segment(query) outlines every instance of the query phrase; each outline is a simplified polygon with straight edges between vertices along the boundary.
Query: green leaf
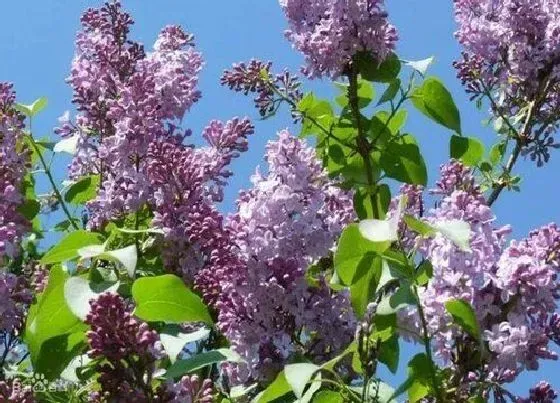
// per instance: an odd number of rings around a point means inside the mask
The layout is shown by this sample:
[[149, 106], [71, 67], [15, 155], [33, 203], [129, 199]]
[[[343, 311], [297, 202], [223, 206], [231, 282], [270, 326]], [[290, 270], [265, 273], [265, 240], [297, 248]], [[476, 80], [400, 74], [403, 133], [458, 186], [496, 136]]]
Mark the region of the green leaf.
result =
[[98, 175], [92, 175], [83, 178], [78, 181], [71, 186], [66, 193], [64, 198], [66, 202], [74, 204], [83, 204], [95, 198], [96, 197], [99, 186], [100, 179]]
[[[370, 82], [360, 79], [358, 82], [358, 104], [360, 108], [365, 108], [371, 103], [375, 96], [375, 92], [374, 88]], [[343, 92], [336, 99], [337, 104], [343, 108], [347, 107], [349, 103], [348, 94], [348, 84], [336, 83], [337, 87]]]
[[399, 363], [400, 352], [398, 336], [397, 334], [393, 334], [389, 339], [380, 344], [379, 358], [378, 356], [379, 361], [385, 364], [390, 371], [394, 374], [397, 372]]
[[461, 327], [464, 331], [470, 335], [476, 340], [480, 340], [481, 333], [474, 309], [466, 302], [459, 299], [454, 299], [449, 301], [445, 304], [447, 311], [452, 315], [454, 322]]
[[31, 221], [39, 214], [41, 206], [39, 202], [36, 200], [32, 199], [28, 199], [24, 201], [24, 203], [19, 206], [18, 205], [17, 211], [24, 216], [27, 220]]
[[417, 355], [410, 360], [408, 367], [408, 372], [409, 376], [412, 380], [412, 384], [408, 390], [408, 394], [410, 403], [415, 403], [428, 395], [430, 391], [430, 386], [429, 375], [432, 371], [431, 364], [425, 353]]
[[464, 221], [460, 220], [442, 220], [433, 224], [433, 228], [440, 233], [446, 238], [452, 241], [458, 247], [465, 252], [471, 252], [470, 244], [471, 232], [470, 224]]
[[401, 64], [398, 58], [395, 54], [390, 54], [384, 61], [380, 63], [376, 60], [373, 57], [370, 52], [360, 52], [357, 57], [358, 68], [361, 75], [365, 80], [376, 82], [384, 82], [386, 83], [391, 82], [397, 78], [400, 72]]
[[[31, 307], [27, 319], [24, 340], [28, 347], [31, 354], [32, 363], [35, 365], [40, 362], [48, 363], [53, 350], [60, 350], [60, 343], [64, 344], [65, 341], [63, 336], [68, 336], [77, 333], [84, 334], [87, 326], [81, 322], [79, 318], [73, 314], [66, 303], [64, 295], [64, 285], [69, 275], [58, 266], [55, 266], [50, 270], [48, 283], [44, 292]], [[78, 336], [72, 336], [65, 346], [73, 346]], [[58, 338], [54, 341], [51, 341], [43, 350], [43, 344], [52, 338]], [[64, 370], [63, 366], [59, 370]]]
[[284, 373], [286, 380], [290, 386], [294, 393], [298, 399], [302, 397], [304, 392], [307, 385], [311, 380], [313, 376], [321, 367], [311, 363], [297, 363], [293, 364], [286, 365], [284, 369]]
[[370, 242], [362, 236], [357, 224], [351, 224], [343, 231], [334, 259], [335, 268], [338, 275], [344, 284], [349, 285], [353, 284], [358, 278], [357, 274], [359, 264], [366, 254], [371, 253], [383, 253], [391, 244], [387, 242], [379, 243]]
[[382, 104], [390, 101], [394, 99], [398, 93], [400, 88], [401, 82], [401, 80], [397, 78], [391, 82], [385, 91], [382, 95], [377, 105], [381, 105]]
[[461, 133], [461, 121], [459, 112], [450, 93], [439, 79], [431, 77], [425, 80], [422, 86], [416, 89], [412, 95], [412, 103], [422, 113], [436, 122], [458, 133]]
[[67, 279], [64, 286], [64, 297], [67, 305], [75, 316], [83, 320], [85, 320], [90, 311], [90, 300], [97, 299], [100, 294], [107, 293], [116, 294], [120, 283], [105, 283], [93, 284], [84, 276], [76, 276]]
[[491, 163], [495, 165], [501, 162], [505, 154], [507, 148], [507, 144], [504, 142], [499, 142], [492, 147], [489, 154], [489, 159]]
[[423, 286], [427, 285], [429, 281], [433, 276], [433, 266], [429, 260], [423, 260], [421, 264], [419, 265], [416, 276], [416, 282], [419, 286]]
[[315, 403], [344, 403], [344, 400], [340, 393], [338, 392], [333, 391], [329, 390], [324, 390], [317, 392], [314, 396], [312, 402]]
[[101, 234], [90, 232], [83, 230], [79, 230], [74, 232], [73, 232], [64, 238], [46, 253], [41, 260], [41, 264], [48, 265], [72, 260], [79, 257], [78, 250], [87, 246], [99, 244], [103, 242], [103, 237]]
[[281, 371], [273, 382], [262, 392], [255, 399], [256, 403], [269, 403], [274, 401], [291, 392], [291, 387], [288, 382], [285, 375], [284, 371]]
[[146, 321], [157, 321], [169, 323], [202, 322], [212, 324], [212, 319], [206, 306], [199, 297], [186, 287], [184, 283], [179, 277], [172, 275], [164, 275], [162, 276], [141, 278], [135, 281], [132, 287], [132, 295], [136, 303], [135, 315]]
[[401, 309], [407, 306], [416, 304], [416, 300], [414, 295], [411, 290], [409, 285], [405, 284], [401, 284], [401, 285], [395, 293], [388, 295], [383, 298], [379, 304], [377, 311], [377, 315], [389, 315], [393, 314], [397, 312]]
[[462, 161], [466, 166], [476, 166], [483, 158], [485, 150], [483, 143], [475, 138], [464, 137], [453, 135], [450, 141], [450, 154], [452, 158]]
[[72, 155], [76, 155], [77, 147], [80, 137], [79, 135], [75, 135], [70, 137], [64, 138], [54, 145], [53, 150], [54, 153], [64, 153]]
[[120, 249], [109, 251], [104, 250], [106, 245], [95, 245], [83, 248], [81, 248], [78, 252], [82, 258], [94, 258], [120, 263], [126, 270], [129, 277], [134, 279], [138, 258], [138, 252], [135, 244]]
[[208, 366], [224, 362], [240, 362], [242, 361], [240, 356], [232, 350], [228, 349], [218, 349], [195, 355], [191, 358], [184, 360], [177, 360], [174, 364], [170, 366], [165, 375], [167, 379], [177, 379], [186, 374], [194, 372]]
[[36, 373], [43, 374], [47, 380], [56, 380], [75, 357], [82, 353], [87, 344], [84, 330], [73, 333], [65, 334], [48, 339], [41, 345], [40, 352], [35, 360], [33, 364], [33, 368]]
[[380, 162], [387, 176], [405, 183], [421, 185], [425, 186], [428, 180], [425, 162], [413, 137], [407, 134], [399, 143], [395, 142], [388, 145], [386, 150], [382, 153]]
[[409, 229], [410, 229], [425, 237], [434, 235], [435, 229], [431, 225], [426, 222], [419, 219], [411, 215], [404, 215], [403, 219]]
[[[365, 314], [367, 306], [373, 299], [376, 293], [382, 271], [382, 258], [378, 255], [367, 255], [363, 257], [358, 266], [358, 271], [355, 276], [359, 279], [350, 287], [350, 299], [354, 310], [357, 316], [361, 318]], [[365, 272], [363, 274], [359, 272]]]
[[179, 355], [187, 344], [198, 342], [202, 340], [207, 339], [210, 334], [210, 330], [203, 328], [193, 332], [186, 332], [180, 327], [176, 325], [167, 325], [160, 333], [160, 340], [171, 362], [174, 363]]
[[423, 76], [424, 76], [429, 68], [433, 63], [435, 59], [433, 56], [431, 57], [426, 59], [415, 61], [406, 61], [405, 64], [421, 74]]
[[15, 109], [19, 111], [25, 115], [31, 118], [35, 116], [40, 112], [47, 106], [48, 102], [47, 98], [41, 97], [33, 102], [31, 105], [20, 104], [16, 104]]

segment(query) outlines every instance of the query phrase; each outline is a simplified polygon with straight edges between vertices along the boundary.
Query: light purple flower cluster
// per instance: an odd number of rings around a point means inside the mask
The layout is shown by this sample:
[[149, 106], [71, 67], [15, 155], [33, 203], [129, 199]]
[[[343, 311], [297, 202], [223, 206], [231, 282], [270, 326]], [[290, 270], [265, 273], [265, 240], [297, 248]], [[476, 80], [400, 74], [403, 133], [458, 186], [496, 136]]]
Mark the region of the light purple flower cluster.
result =
[[19, 379], [14, 379], [10, 381], [0, 381], [0, 402], [13, 403], [35, 403], [35, 397], [34, 399], [32, 388], [28, 386], [24, 386]]
[[397, 33], [395, 27], [388, 22], [383, 0], [279, 0], [289, 22], [289, 28], [286, 32], [286, 36], [297, 50], [303, 53], [306, 61], [305, 74], [313, 78], [327, 76], [334, 78], [342, 74], [355, 55], [360, 52], [369, 52], [379, 62], [383, 61], [394, 48], [397, 40]]
[[200, 378], [196, 375], [191, 376], [185, 376], [178, 382], [169, 387], [170, 402], [183, 403], [210, 403], [214, 402], [213, 382], [209, 379], [205, 379], [201, 382]]
[[232, 90], [239, 92], [243, 92], [245, 96], [251, 93], [257, 93], [254, 102], [262, 117], [266, 117], [275, 113], [280, 104], [286, 100], [291, 103], [296, 103], [303, 97], [300, 88], [301, 84], [297, 76], [293, 75], [287, 70], [279, 74], [272, 74], [270, 70], [272, 66], [271, 62], [266, 63], [258, 60], [253, 59], [247, 63], [237, 63], [232, 66], [231, 70], [224, 71], [221, 80], [222, 85], [226, 85]]
[[99, 174], [103, 178], [98, 198], [88, 206], [92, 215], [90, 225], [99, 226], [109, 219], [133, 212], [149, 201], [152, 191], [145, 173], [148, 150], [151, 143], [173, 136], [176, 128], [168, 123], [180, 119], [201, 96], [197, 88], [198, 74], [202, 66], [202, 57], [193, 47], [193, 37], [176, 26], [169, 26], [163, 29], [155, 43], [153, 52], [146, 54], [141, 44], [128, 40], [129, 29], [133, 22], [130, 16], [121, 10], [119, 1], [108, 3], [103, 8], [88, 10], [82, 17], [82, 31], [78, 33], [76, 53], [69, 81], [74, 91], [74, 100], [80, 113], [74, 126], [66, 120], [57, 131], [65, 136], [74, 135], [80, 136], [77, 153], [70, 168], [70, 177], [77, 178], [86, 174]]
[[6, 257], [14, 257], [18, 252], [18, 244], [24, 232], [28, 229], [29, 225], [25, 218], [16, 210], [23, 202], [22, 190], [23, 179], [29, 164], [29, 156], [25, 149], [22, 153], [23, 123], [24, 119], [22, 115], [14, 109], [15, 97], [11, 84], [0, 82], [0, 265]]
[[163, 356], [163, 350], [157, 332], [149, 329], [148, 325], [133, 317], [131, 308], [122, 297], [114, 294], [107, 293], [101, 295], [95, 300], [90, 301], [91, 309], [85, 321], [92, 328], [87, 334], [90, 349], [87, 354], [93, 359], [98, 359], [97, 370], [99, 374], [98, 381], [101, 387], [101, 391], [93, 396], [93, 400], [108, 397], [115, 399], [130, 399], [136, 401], [150, 401], [153, 392], [150, 380], [155, 368], [154, 362]]
[[536, 119], [545, 126], [556, 125], [560, 110], [560, 99], [557, 95], [560, 76], [560, 6], [557, 0], [454, 0], [458, 29], [455, 35], [464, 48], [463, 59], [455, 64], [461, 79], [469, 92], [473, 93], [473, 97], [490, 92], [495, 99], [496, 107], [507, 116], [513, 116], [529, 102], [533, 101], [537, 103]]
[[[253, 189], [241, 193], [238, 202], [238, 212], [227, 220], [242, 264], [232, 279], [223, 283], [223, 295], [219, 302], [219, 326], [233, 346], [248, 362], [248, 368], [237, 368], [230, 373], [230, 379], [235, 382], [243, 382], [252, 379], [272, 379], [294, 353], [303, 352], [318, 360], [324, 359], [344, 347], [353, 337], [355, 322], [347, 295], [332, 293], [324, 282], [316, 288], [310, 287], [305, 277], [308, 266], [321, 257], [328, 255], [343, 227], [354, 218], [351, 198], [330, 182], [313, 150], [284, 130], [277, 140], [268, 144], [266, 155], [268, 174], [256, 173], [252, 179]], [[328, 329], [337, 329], [336, 335]]]
[[[461, 299], [473, 306], [480, 324], [490, 355], [486, 360], [484, 370], [487, 375], [499, 382], [511, 382], [522, 370], [534, 370], [538, 368], [538, 361], [542, 359], [558, 359], [549, 344], [558, 341], [558, 315], [554, 313], [558, 307], [560, 284], [557, 279], [560, 263], [560, 232], [555, 225], [550, 225], [530, 234], [529, 238], [520, 242], [514, 241], [506, 248], [505, 236], [510, 232], [509, 227], [498, 228], [494, 226], [495, 218], [474, 182], [470, 170], [455, 162], [442, 167], [442, 178], [435, 193], [443, 194], [443, 199], [427, 216], [428, 221], [434, 223], [446, 220], [461, 220], [469, 223], [471, 230], [470, 245], [471, 251], [463, 251], [449, 239], [440, 234], [428, 240], [417, 239], [416, 244], [422, 256], [430, 260], [433, 266], [433, 277], [428, 285], [420, 291], [420, 299], [423, 304], [434, 349], [438, 357], [447, 362], [451, 361], [456, 365], [467, 365], [472, 356], [464, 356], [469, 352], [457, 347], [458, 342], [468, 343], [464, 335], [453, 322], [445, 307], [446, 302], [452, 299]], [[416, 334], [421, 334], [422, 328], [416, 309], [411, 308], [402, 312], [400, 316], [404, 327], [412, 330]]]

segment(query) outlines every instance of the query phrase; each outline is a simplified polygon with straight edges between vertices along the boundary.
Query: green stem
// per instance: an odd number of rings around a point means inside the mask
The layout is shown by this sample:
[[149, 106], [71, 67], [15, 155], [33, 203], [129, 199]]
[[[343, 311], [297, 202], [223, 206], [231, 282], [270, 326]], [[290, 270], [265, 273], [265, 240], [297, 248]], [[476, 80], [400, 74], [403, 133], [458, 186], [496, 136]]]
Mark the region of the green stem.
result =
[[[60, 204], [62, 209], [69, 220], [71, 225], [75, 230], [79, 230], [79, 228], [71, 214], [55, 182], [52, 174], [49, 167], [47, 165], [45, 160], [30, 131], [29, 136], [30, 142], [34, 150], [38, 156], [44, 171], [49, 181], [55, 195]], [[31, 122], [30, 124], [30, 129], [31, 131]]]
[[521, 132], [516, 135], [515, 140], [516, 141], [514, 149], [507, 163], [502, 175], [502, 179], [498, 185], [494, 189], [488, 198], [487, 203], [490, 207], [496, 201], [507, 185], [506, 177], [509, 177], [524, 147], [527, 143], [532, 130], [532, 121], [536, 108], [537, 104], [533, 101], [529, 106], [529, 107], [524, 125]]
[[443, 396], [441, 390], [439, 383], [437, 379], [436, 368], [431, 349], [431, 344], [425, 313], [420, 300], [417, 287], [415, 284], [413, 287], [418, 311], [421, 321], [423, 332], [423, 343], [425, 348], [425, 352], [428, 359], [430, 363], [430, 375], [432, 379], [433, 388], [436, 395], [436, 402], [444, 402]]
[[356, 64], [352, 64], [349, 70], [348, 76], [349, 82], [348, 95], [350, 108], [355, 121], [358, 134], [357, 139], [357, 147], [359, 154], [363, 157], [367, 181], [370, 188], [370, 201], [372, 209], [373, 218], [380, 218], [380, 214], [376, 200], [376, 196], [374, 190], [376, 185], [376, 181], [373, 175], [373, 169], [370, 158], [371, 146], [364, 131], [362, 124], [362, 118], [359, 105], [358, 88], [358, 73]]

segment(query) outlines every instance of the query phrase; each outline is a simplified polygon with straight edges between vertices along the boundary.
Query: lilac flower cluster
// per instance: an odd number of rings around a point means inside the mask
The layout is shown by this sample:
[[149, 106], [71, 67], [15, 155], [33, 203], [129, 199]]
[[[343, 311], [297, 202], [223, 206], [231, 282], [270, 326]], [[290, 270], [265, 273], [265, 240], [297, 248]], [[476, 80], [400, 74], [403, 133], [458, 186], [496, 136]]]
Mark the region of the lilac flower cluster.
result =
[[28, 153], [24, 150], [22, 153], [23, 123], [24, 119], [22, 115], [14, 109], [15, 97], [11, 84], [0, 82], [0, 264], [7, 257], [14, 257], [18, 252], [17, 246], [23, 234], [28, 228], [29, 224], [17, 210], [24, 200], [21, 193], [24, 176], [29, 163]]
[[35, 403], [36, 401], [33, 395], [32, 388], [28, 386], [24, 386], [19, 379], [14, 379], [10, 381], [0, 381], [0, 402], [13, 403]]
[[325, 76], [335, 78], [342, 74], [355, 55], [360, 52], [369, 52], [377, 61], [383, 61], [390, 53], [394, 49], [397, 38], [396, 28], [388, 22], [383, 0], [279, 0], [289, 22], [289, 28], [286, 32], [286, 36], [293, 44], [296, 49], [304, 54], [306, 62], [304, 71], [307, 76], [313, 78]]
[[262, 117], [270, 116], [275, 113], [280, 104], [285, 101], [295, 105], [302, 97], [300, 90], [301, 84], [297, 76], [292, 75], [288, 70], [278, 74], [272, 74], [270, 70], [272, 66], [271, 62], [266, 63], [252, 58], [251, 62], [245, 63], [241, 62], [233, 65], [231, 69], [224, 72], [221, 78], [222, 85], [226, 85], [232, 90], [239, 92], [243, 92], [245, 96], [251, 93], [257, 93], [254, 102], [256, 107]]
[[559, 86], [560, 72], [560, 6], [556, 0], [454, 0], [458, 28], [456, 36], [464, 49], [463, 59], [455, 63], [459, 77], [474, 98], [480, 95], [491, 95], [494, 99], [493, 112], [512, 117], [531, 102], [535, 102], [534, 120], [543, 126], [543, 132], [539, 142], [544, 141], [545, 149], [554, 144], [553, 139], [549, 137], [550, 131], [558, 122], [560, 110], [560, 99], [557, 95]]
[[74, 125], [65, 120], [57, 131], [64, 136], [74, 135], [79, 136], [77, 153], [70, 168], [70, 177], [77, 178], [86, 174], [100, 174], [103, 180], [99, 195], [88, 207], [92, 217], [89, 225], [100, 226], [107, 220], [138, 210], [144, 203], [148, 202], [152, 193], [146, 173], [148, 149], [151, 143], [173, 136], [176, 128], [168, 123], [180, 119], [201, 96], [197, 88], [198, 74], [202, 66], [202, 56], [193, 48], [193, 37], [176, 26], [169, 26], [163, 29], [155, 43], [153, 52], [146, 54], [141, 44], [128, 40], [128, 33], [133, 22], [130, 16], [121, 10], [119, 1], [107, 3], [103, 8], [88, 10], [82, 17], [82, 31], [78, 33], [76, 55], [73, 63], [69, 81], [74, 91], [74, 100], [80, 113]]
[[[354, 219], [351, 198], [331, 183], [312, 149], [283, 130], [276, 141], [268, 143], [266, 155], [269, 170], [266, 175], [257, 172], [252, 178], [253, 188], [241, 194], [238, 200], [238, 212], [227, 220], [242, 264], [232, 279], [223, 283], [223, 295], [219, 302], [219, 326], [233, 346], [248, 362], [248, 368], [236, 368], [230, 372], [230, 381], [239, 382], [255, 379], [272, 379], [294, 353], [303, 352], [318, 360], [324, 359], [342, 349], [353, 337], [356, 322], [346, 294], [332, 294], [324, 281], [316, 288], [310, 287], [305, 278], [306, 270], [311, 263], [328, 254], [345, 224]], [[336, 335], [328, 330], [337, 328]]]
[[[443, 199], [427, 216], [428, 221], [435, 223], [444, 220], [461, 220], [469, 223], [471, 230], [470, 245], [471, 251], [462, 250], [450, 240], [440, 234], [431, 239], [416, 239], [416, 245], [424, 258], [429, 259], [433, 266], [433, 277], [428, 285], [420, 291], [420, 299], [423, 304], [434, 349], [438, 357], [447, 362], [452, 361], [456, 366], [466, 365], [473, 360], [464, 349], [458, 348], [458, 343], [468, 343], [461, 331], [454, 325], [451, 316], [446, 312], [445, 303], [452, 299], [461, 299], [473, 306], [480, 324], [490, 353], [483, 370], [487, 376], [499, 382], [511, 382], [522, 370], [536, 370], [540, 359], [558, 359], [549, 345], [551, 341], [558, 342], [559, 322], [557, 313], [560, 285], [558, 281], [560, 240], [560, 230], [552, 224], [531, 233], [525, 241], [514, 241], [506, 248], [506, 235], [511, 231], [509, 227], [497, 228], [493, 225], [495, 218], [474, 182], [470, 170], [455, 162], [442, 167], [442, 178], [435, 193], [443, 195]], [[410, 329], [416, 334], [421, 334], [422, 328], [416, 309], [407, 309], [400, 316], [404, 327]]]
[[[4, 335], [9, 334], [17, 333], [23, 324], [27, 307], [31, 303], [32, 295], [28, 288], [24, 278], [13, 274], [0, 271], [0, 334]], [[5, 336], [0, 336], [1, 340]]]
[[164, 230], [166, 242], [164, 257], [168, 268], [179, 272], [190, 283], [196, 280], [196, 287], [203, 295], [206, 301], [212, 304], [216, 302], [221, 289], [219, 282], [236, 269], [236, 259], [230, 250], [232, 246], [228, 230], [224, 228], [223, 218], [214, 205], [215, 201], [221, 201], [223, 197], [223, 187], [231, 173], [227, 168], [231, 161], [247, 149], [247, 137], [255, 130], [248, 119], [234, 119], [224, 123], [214, 120], [204, 131], [203, 135], [210, 147], [198, 148], [186, 146], [175, 139], [154, 143], [150, 147], [148, 152], [149, 160], [147, 172], [151, 187], [154, 191], [154, 225]]
[[185, 376], [178, 382], [172, 385], [169, 389], [169, 394], [171, 397], [170, 402], [185, 403], [212, 403], [214, 400], [213, 384], [211, 380], [205, 379], [201, 382], [199, 377], [196, 374], [191, 376]]
[[535, 387], [530, 389], [530, 396], [527, 398], [519, 398], [516, 403], [553, 403], [557, 399], [558, 395], [552, 388], [550, 384], [541, 380]]
[[97, 365], [99, 376], [98, 381], [102, 390], [93, 395], [91, 400], [100, 400], [104, 397], [109, 397], [113, 399], [131, 399], [135, 401], [150, 401], [153, 393], [150, 379], [155, 369], [154, 365], [155, 361], [163, 356], [163, 350], [157, 333], [149, 329], [147, 324], [141, 322], [133, 317], [131, 308], [121, 296], [109, 293], [100, 295], [96, 300], [90, 301], [91, 310], [85, 321], [91, 328], [87, 335], [90, 348], [88, 354], [93, 359], [101, 359]]

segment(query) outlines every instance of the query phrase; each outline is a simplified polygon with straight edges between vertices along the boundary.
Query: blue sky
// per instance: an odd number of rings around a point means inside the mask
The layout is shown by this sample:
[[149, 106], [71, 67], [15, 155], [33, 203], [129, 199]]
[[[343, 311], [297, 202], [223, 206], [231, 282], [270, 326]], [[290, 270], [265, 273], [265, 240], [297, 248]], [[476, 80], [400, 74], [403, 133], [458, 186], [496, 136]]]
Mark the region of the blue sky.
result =
[[[266, 121], [258, 121], [251, 100], [221, 87], [218, 82], [221, 72], [233, 62], [247, 60], [253, 57], [272, 61], [277, 68], [287, 68], [297, 72], [302, 59], [284, 38], [285, 21], [276, 0], [173, 0], [141, 1], [123, 0], [124, 4], [136, 20], [132, 36], [150, 47], [161, 27], [170, 23], [180, 24], [196, 35], [197, 46], [203, 53], [206, 63], [200, 82], [203, 98], [184, 119], [184, 126], [192, 129], [196, 137], [209, 120], [248, 115], [256, 119], [256, 134], [250, 139], [250, 151], [233, 164], [235, 174], [226, 193], [225, 210], [231, 210], [238, 191], [249, 185], [249, 177], [261, 161], [265, 144], [279, 130], [291, 126], [289, 114], [285, 113]], [[31, 1], [5, 1], [0, 29], [0, 81], [14, 81], [20, 102], [28, 103], [41, 96], [49, 98], [49, 108], [33, 123], [36, 137], [51, 135], [58, 118], [65, 110], [72, 110], [70, 89], [65, 82], [73, 52], [73, 42], [82, 10], [90, 6], [98, 6], [100, 1], [70, 0]], [[399, 57], [410, 60], [421, 59], [434, 55], [437, 61], [430, 71], [444, 81], [453, 94], [461, 112], [464, 130], [467, 135], [478, 136], [489, 145], [496, 137], [480, 123], [487, 116], [475, 108], [462, 89], [451, 66], [460, 50], [453, 37], [454, 28], [452, 2], [447, 0], [387, 0], [391, 19], [400, 32]], [[521, 161], [516, 171], [523, 176], [522, 193], [505, 193], [496, 205], [495, 211], [499, 224], [513, 224], [515, 237], [523, 237], [532, 229], [559, 219], [560, 214], [555, 200], [560, 194], [557, 184], [560, 160], [557, 152], [545, 168], [537, 168], [529, 161]], [[449, 133], [445, 129], [429, 122], [424, 118], [412, 113], [407, 124], [407, 130], [418, 138], [429, 167], [431, 183], [437, 179], [437, 167], [448, 158]], [[558, 363], [548, 363], [540, 374], [529, 374], [516, 383], [515, 390], [522, 393], [540, 378], [560, 379], [554, 372], [560, 368]], [[324, 95], [332, 94], [332, 86], [327, 82], [306, 83], [306, 87]], [[57, 162], [57, 177], [62, 181], [65, 162]], [[554, 385], [560, 390], [560, 380]]]

